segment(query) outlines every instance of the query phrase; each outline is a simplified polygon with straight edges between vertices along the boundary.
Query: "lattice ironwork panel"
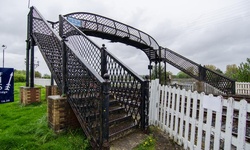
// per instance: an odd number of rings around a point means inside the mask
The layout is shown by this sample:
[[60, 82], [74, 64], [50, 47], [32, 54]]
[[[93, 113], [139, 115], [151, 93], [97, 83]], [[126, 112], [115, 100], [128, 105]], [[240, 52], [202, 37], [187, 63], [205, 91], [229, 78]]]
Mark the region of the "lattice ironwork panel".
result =
[[[141, 102], [143, 98], [142, 93], [142, 85], [144, 80], [136, 74], [126, 66], [117, 60], [113, 55], [106, 51], [107, 57], [107, 69], [110, 76], [111, 84], [111, 93], [115, 95], [116, 99], [120, 102], [127, 112], [129, 114], [133, 116], [135, 120], [135, 123], [139, 125], [141, 116], [140, 112], [141, 110]], [[76, 50], [75, 54], [80, 57], [86, 61], [100, 74], [101, 66], [100, 67], [101, 61], [101, 50], [95, 45], [82, 33], [76, 28], [70, 24], [66, 20], [65, 19], [63, 23], [64, 27], [63, 31], [67, 37], [67, 43], [72, 49]]]
[[100, 131], [101, 123], [101, 104], [103, 96], [102, 95], [102, 84], [104, 80], [101, 81], [97, 79], [95, 75], [89, 69], [76, 54], [76, 50], [72, 49], [67, 49], [67, 89], [68, 87], [67, 94], [70, 102], [75, 109], [78, 113], [81, 120], [84, 125], [85, 133], [90, 134], [93, 139], [94, 140], [98, 141], [101, 135]]
[[42, 54], [49, 68], [52, 73], [59, 88], [61, 88], [62, 82], [61, 84], [62, 78], [61, 68], [62, 60], [61, 47], [60, 38], [59, 36], [55, 34], [47, 23], [38, 12], [34, 9], [33, 10], [32, 15], [33, 13], [32, 28], [32, 35]]
[[76, 19], [77, 25], [79, 27], [81, 27], [85, 29], [91, 30], [104, 32], [108, 34], [114, 35], [124, 38], [122, 37], [126, 37], [129, 39], [139, 43], [144, 44], [152, 48], [153, 49], [158, 49], [159, 47], [158, 43], [149, 35], [137, 29], [117, 21], [98, 15], [89, 13], [85, 13], [83, 12], [81, 13], [77, 13], [65, 15], [66, 17], [70, 17]]
[[82, 57], [96, 72], [100, 74], [101, 68], [101, 55], [100, 48], [88, 38], [78, 29], [71, 25], [67, 20], [63, 19], [63, 31], [64, 35], [66, 35], [68, 42], [67, 42], [75, 51], [76, 49], [76, 54]]
[[197, 79], [199, 79], [199, 65], [190, 60], [189, 60], [182, 56], [166, 48], [161, 50], [161, 54], [157, 53], [160, 58], [164, 61], [165, 61], [179, 69], [184, 72], [193, 77]]
[[143, 79], [142, 79], [137, 75], [136, 75], [128, 69], [122, 64], [115, 59], [112, 55], [108, 54], [107, 57], [107, 66], [108, 74], [110, 75], [111, 85], [111, 92], [121, 104], [125, 109], [128, 114], [133, 116], [134, 119], [136, 124], [139, 125], [141, 117], [141, 103], [143, 99], [142, 92]]
[[228, 94], [236, 94], [234, 93], [235, 87], [235, 81], [233, 81], [233, 80], [226, 77], [215, 72], [206, 68], [204, 68], [205, 72], [204, 78], [205, 82], [211, 85], [224, 92]]
[[205, 82], [222, 91], [229, 94], [234, 94], [234, 89], [235, 81], [224, 76], [219, 74], [219, 73], [213, 71], [201, 66], [186, 58], [166, 48], [161, 50], [161, 54], [157, 53], [161, 60], [165, 61], [172, 65], [191, 76], [198, 80], [204, 81]]

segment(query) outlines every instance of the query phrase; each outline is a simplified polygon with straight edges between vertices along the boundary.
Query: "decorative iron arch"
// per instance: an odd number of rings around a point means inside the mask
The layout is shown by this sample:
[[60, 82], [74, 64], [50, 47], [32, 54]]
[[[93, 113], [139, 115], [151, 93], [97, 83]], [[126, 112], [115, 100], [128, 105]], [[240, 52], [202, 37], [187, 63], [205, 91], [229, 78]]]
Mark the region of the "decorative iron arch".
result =
[[[150, 61], [151, 60], [156, 60], [157, 56], [157, 49], [158, 51], [160, 47], [159, 45], [153, 37], [146, 33], [140, 30], [133, 27], [112, 19], [99, 15], [91, 13], [85, 12], [73, 12], [75, 13], [70, 13], [63, 16], [67, 19], [67, 20], [76, 26], [84, 33], [89, 36], [92, 36], [109, 40], [112, 42], [118, 42], [135, 47], [141, 50], [146, 54]], [[59, 30], [59, 22], [54, 22], [56, 23], [51, 22], [56, 30]]]

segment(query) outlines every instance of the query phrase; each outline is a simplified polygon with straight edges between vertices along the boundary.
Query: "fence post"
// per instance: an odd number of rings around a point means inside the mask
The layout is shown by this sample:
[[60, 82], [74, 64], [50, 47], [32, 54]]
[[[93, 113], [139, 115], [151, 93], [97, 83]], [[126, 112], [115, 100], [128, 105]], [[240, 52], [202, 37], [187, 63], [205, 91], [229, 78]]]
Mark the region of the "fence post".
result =
[[142, 115], [141, 121], [142, 129], [146, 132], [148, 132], [149, 118], [148, 114], [149, 116], [149, 76], [145, 76], [146, 79], [143, 84], [142, 91], [143, 89], [142, 93], [142, 97], [141, 110], [141, 117]]
[[110, 81], [109, 76], [106, 72], [103, 77], [105, 81], [103, 85], [103, 93], [102, 110], [102, 116], [101, 121], [102, 119], [101, 128], [102, 132], [100, 133], [102, 133], [101, 138], [102, 138], [101, 140], [102, 148], [105, 149], [109, 149], [109, 101], [110, 85]]

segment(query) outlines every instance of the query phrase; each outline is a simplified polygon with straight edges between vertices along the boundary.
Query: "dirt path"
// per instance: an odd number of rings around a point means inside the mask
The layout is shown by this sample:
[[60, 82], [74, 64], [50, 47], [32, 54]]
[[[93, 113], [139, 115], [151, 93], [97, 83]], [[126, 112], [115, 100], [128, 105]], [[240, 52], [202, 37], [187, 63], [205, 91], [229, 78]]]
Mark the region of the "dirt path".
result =
[[[144, 132], [136, 131], [124, 137], [113, 142], [111, 142], [110, 147], [111, 150], [131, 150], [144, 141], [148, 136], [149, 135], [142, 133]], [[181, 146], [177, 145], [173, 140], [169, 139], [169, 137], [160, 130], [155, 127], [151, 127], [153, 128], [150, 128], [150, 134], [152, 134], [154, 138], [155, 140], [156, 138], [156, 143], [155, 150], [184, 150]]]
[[169, 139], [168, 135], [167, 135], [160, 130], [156, 128], [152, 128], [151, 131], [153, 135], [154, 139], [156, 139], [156, 145], [155, 150], [184, 150], [182, 146], [177, 145], [173, 140]]

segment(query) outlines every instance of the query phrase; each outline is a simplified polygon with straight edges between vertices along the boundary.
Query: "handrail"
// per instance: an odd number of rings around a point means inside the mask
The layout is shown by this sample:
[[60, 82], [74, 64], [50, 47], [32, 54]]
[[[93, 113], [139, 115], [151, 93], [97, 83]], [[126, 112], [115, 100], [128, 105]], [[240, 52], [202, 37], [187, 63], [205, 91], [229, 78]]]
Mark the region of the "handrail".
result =
[[[148, 34], [140, 30], [133, 27], [120, 22], [103, 16], [91, 13], [85, 12], [77, 12], [73, 13], [70, 13], [63, 16], [66, 17], [70, 17], [81, 20], [82, 21], [81, 27], [92, 30], [100, 31], [98, 30], [105, 29], [101, 27], [109, 27], [110, 29], [114, 29], [114, 31], [102, 30], [102, 32], [105, 32], [111, 34], [112, 34], [113, 31], [113, 35], [122, 36], [118, 34], [118, 32], [122, 32], [128, 35], [129, 39], [133, 40], [137, 42], [142, 42], [142, 44], [145, 44], [154, 49], [158, 49], [159, 48], [159, 44], [157, 43], [155, 39]], [[93, 26], [87, 26], [88, 23], [96, 23], [96, 25], [100, 25], [100, 27], [94, 27], [94, 24], [91, 25]], [[132, 36], [137, 39], [135, 39], [131, 38], [130, 36]], [[142, 35], [146, 36], [144, 37], [140, 36]], [[95, 18], [97, 19], [92, 19]], [[88, 22], [83, 22], [86, 21]]]
[[[84, 39], [85, 40], [83, 41], [88, 42], [89, 46], [91, 44], [93, 48], [92, 49], [97, 56], [100, 56], [96, 59], [100, 58], [101, 50], [101, 48], [86, 36], [82, 31], [75, 27], [72, 23], [65, 19], [63, 20], [66, 21], [73, 26], [70, 27], [75, 29], [70, 29], [66, 31], [64, 31], [65, 35], [69, 38], [71, 37], [69, 36], [80, 35], [81, 37], [73, 38], [75, 39], [74, 40], [77, 40], [77, 38], [78, 38], [79, 42], [81, 40], [84, 40], [81, 38], [82, 36]], [[142, 82], [145, 80], [141, 77], [126, 65], [118, 60], [118, 58], [116, 57], [107, 50], [106, 49], [107, 54], [113, 59], [127, 71], [132, 74], [133, 74], [134, 77], [141, 82]], [[100, 73], [100, 69], [101, 69], [99, 65], [91, 63], [92, 59], [89, 59], [85, 58], [85, 60], [90, 60], [86, 62], [93, 65], [92, 66], [95, 70], [95, 71]], [[81, 51], [83, 51], [83, 46], [80, 47], [82, 48], [78, 47], [78, 52], [75, 52], [81, 55], [81, 57], [84, 57]], [[74, 47], [73, 44], [69, 45], [69, 46], [73, 48]], [[101, 63], [101, 60], [99, 60], [98, 63]], [[73, 42], [73, 40], [72, 38], [72, 40], [69, 41]], [[89, 54], [88, 57], [91, 57]], [[78, 42], [78, 44], [82, 44], [80, 43]]]
[[235, 81], [212, 70], [202, 66], [186, 58], [167, 48], [162, 48], [160, 55], [158, 52], [158, 54], [160, 57], [160, 59], [174, 66], [190, 76], [198, 80], [203, 81], [213, 86], [226, 93], [233, 94], [235, 93]]

